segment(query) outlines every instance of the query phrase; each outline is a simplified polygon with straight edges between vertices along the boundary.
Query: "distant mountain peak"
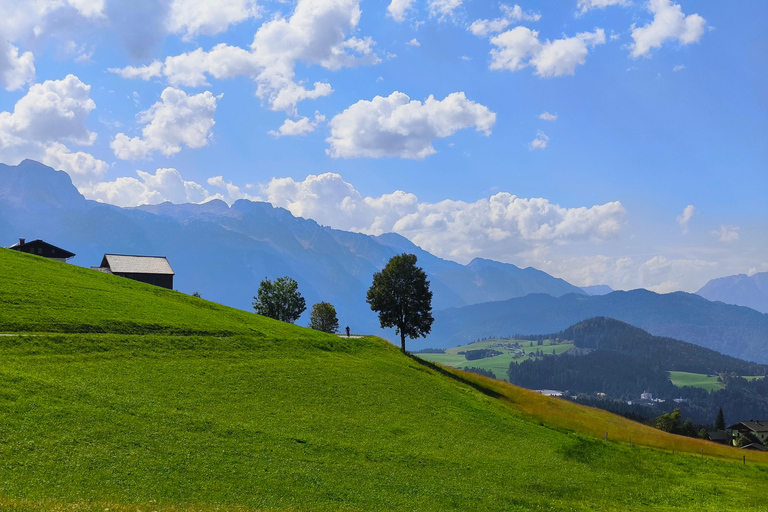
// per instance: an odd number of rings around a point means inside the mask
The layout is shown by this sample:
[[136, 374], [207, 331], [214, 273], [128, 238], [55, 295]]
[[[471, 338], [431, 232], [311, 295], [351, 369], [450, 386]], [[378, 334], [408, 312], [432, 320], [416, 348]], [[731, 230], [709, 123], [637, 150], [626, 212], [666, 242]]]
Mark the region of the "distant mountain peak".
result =
[[581, 288], [585, 293], [591, 296], [600, 295], [605, 295], [614, 291], [610, 286], [606, 285], [593, 285], [589, 286], [581, 287]]
[[768, 272], [754, 274], [750, 277], [746, 274], [739, 274], [712, 279], [706, 285], [696, 292], [696, 294], [709, 300], [748, 307], [764, 313], [768, 313]]
[[384, 244], [405, 251], [409, 251], [422, 250], [418, 246], [405, 237], [397, 233], [390, 232], [375, 236], [375, 239]]
[[62, 207], [77, 209], [81, 209], [87, 206], [88, 202], [73, 184], [69, 175], [63, 171], [58, 171], [37, 161], [26, 159], [16, 166], [10, 166], [0, 163], [0, 200], [15, 204], [24, 209], [36, 208], [41, 209], [53, 209]]

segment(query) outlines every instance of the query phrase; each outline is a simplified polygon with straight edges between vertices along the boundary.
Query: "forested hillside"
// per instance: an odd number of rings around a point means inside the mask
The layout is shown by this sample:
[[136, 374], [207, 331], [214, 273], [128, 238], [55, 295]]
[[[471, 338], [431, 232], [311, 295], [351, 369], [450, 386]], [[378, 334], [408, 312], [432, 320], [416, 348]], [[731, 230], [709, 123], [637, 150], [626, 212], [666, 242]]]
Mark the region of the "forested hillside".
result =
[[[590, 319], [548, 336], [574, 342], [574, 349], [562, 355], [538, 357], [509, 366], [508, 378], [511, 383], [534, 389], [549, 389], [568, 390], [572, 395], [585, 394], [593, 397], [599, 393], [605, 393], [605, 402], [589, 402], [613, 410], [627, 410], [623, 406], [618, 408], [609, 400], [636, 401], [642, 392], [650, 392], [654, 397], [665, 401], [634, 408], [638, 414], [649, 416], [679, 408], [697, 423], [710, 424], [721, 406], [731, 423], [747, 419], [768, 417], [768, 382], [765, 378], [748, 381], [741, 376], [768, 376], [768, 366], [739, 360], [713, 351], [674, 339], [657, 337], [623, 322], [603, 317]], [[711, 393], [701, 388], [675, 386], [670, 379], [670, 370], [717, 376], [726, 388]]]

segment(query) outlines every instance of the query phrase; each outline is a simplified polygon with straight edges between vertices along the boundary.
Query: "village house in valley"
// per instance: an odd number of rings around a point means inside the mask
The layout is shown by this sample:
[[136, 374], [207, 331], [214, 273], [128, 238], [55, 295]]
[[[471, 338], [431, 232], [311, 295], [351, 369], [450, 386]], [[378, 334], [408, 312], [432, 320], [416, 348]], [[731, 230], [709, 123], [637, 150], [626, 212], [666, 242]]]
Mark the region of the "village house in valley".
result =
[[746, 445], [742, 448], [753, 449], [763, 451], [767, 450], [764, 445], [768, 442], [768, 421], [743, 421], [728, 427], [728, 430], [732, 431], [734, 442], [744, 435], [751, 435], [761, 443], [754, 443]]
[[105, 254], [102, 260], [100, 267], [92, 267], [93, 269], [153, 285], [163, 287], [169, 289], [173, 289], [173, 278], [175, 274], [166, 258], [161, 256], [143, 256], [112, 254]]
[[75, 254], [39, 239], [28, 242], [23, 238], [19, 238], [19, 242], [9, 247], [9, 249], [36, 255], [63, 262], [75, 256]]

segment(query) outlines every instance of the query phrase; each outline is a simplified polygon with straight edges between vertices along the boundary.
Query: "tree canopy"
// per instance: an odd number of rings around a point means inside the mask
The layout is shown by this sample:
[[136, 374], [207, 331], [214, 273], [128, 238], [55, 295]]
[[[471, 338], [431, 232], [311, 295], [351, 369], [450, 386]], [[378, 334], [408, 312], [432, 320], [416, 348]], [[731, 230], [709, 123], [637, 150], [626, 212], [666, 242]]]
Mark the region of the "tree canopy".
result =
[[306, 309], [306, 305], [305, 300], [298, 291], [298, 283], [293, 279], [287, 276], [278, 278], [273, 282], [266, 278], [261, 282], [257, 295], [254, 299], [253, 306], [256, 313], [265, 316], [282, 321], [291, 323], [295, 322]]
[[720, 406], [715, 422], [715, 429], [719, 431], [725, 431], [726, 427], [723, 411], [721, 407]]
[[325, 302], [321, 302], [313, 305], [310, 317], [309, 327], [313, 329], [329, 333], [335, 333], [338, 331], [339, 325], [335, 308], [332, 304]]
[[414, 339], [429, 334], [433, 320], [431, 312], [432, 293], [429, 289], [426, 273], [420, 268], [416, 266], [417, 258], [415, 254], [402, 254], [391, 258], [381, 272], [374, 274], [372, 286], [368, 289], [366, 302], [370, 304], [371, 309], [378, 312], [381, 328], [395, 327], [401, 339], [401, 349], [405, 353], [405, 337]]

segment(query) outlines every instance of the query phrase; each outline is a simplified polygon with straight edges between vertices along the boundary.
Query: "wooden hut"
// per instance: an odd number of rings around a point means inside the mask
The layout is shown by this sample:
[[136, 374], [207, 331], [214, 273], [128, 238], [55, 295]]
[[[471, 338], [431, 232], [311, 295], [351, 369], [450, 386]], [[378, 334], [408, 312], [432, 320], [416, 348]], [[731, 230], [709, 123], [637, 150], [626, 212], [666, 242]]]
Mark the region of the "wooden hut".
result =
[[19, 238], [19, 242], [9, 247], [10, 249], [43, 257], [63, 262], [75, 256], [75, 254], [55, 246], [39, 239], [28, 242], [23, 238]]
[[159, 256], [145, 256], [110, 254], [105, 254], [100, 266], [94, 269], [153, 285], [163, 287], [169, 289], [173, 289], [173, 278], [175, 274], [166, 258]]

